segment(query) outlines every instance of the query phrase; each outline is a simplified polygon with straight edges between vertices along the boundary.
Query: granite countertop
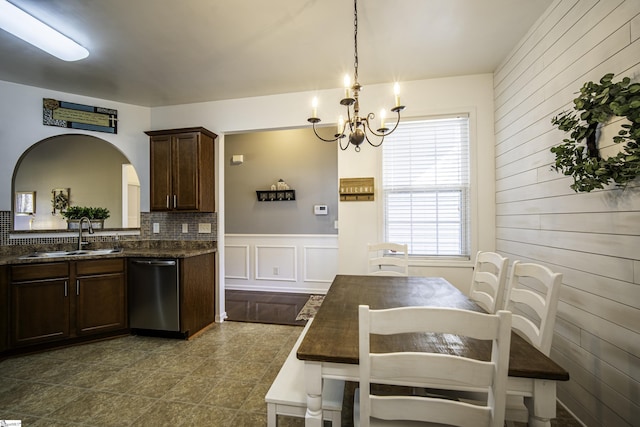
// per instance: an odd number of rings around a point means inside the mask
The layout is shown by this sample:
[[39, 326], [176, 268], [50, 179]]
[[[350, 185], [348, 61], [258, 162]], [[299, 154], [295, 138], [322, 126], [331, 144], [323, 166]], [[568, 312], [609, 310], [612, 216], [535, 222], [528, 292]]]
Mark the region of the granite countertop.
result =
[[91, 255], [78, 255], [47, 257], [38, 257], [21, 259], [21, 257], [37, 251], [44, 251], [41, 249], [26, 248], [22, 249], [18, 245], [12, 254], [0, 256], [0, 265], [19, 264], [27, 264], [62, 261], [97, 259], [122, 258], [142, 257], [147, 258], [186, 258], [216, 252], [216, 248], [212, 246], [205, 246], [171, 245], [156, 245], [153, 247], [123, 247], [121, 251], [107, 254]]

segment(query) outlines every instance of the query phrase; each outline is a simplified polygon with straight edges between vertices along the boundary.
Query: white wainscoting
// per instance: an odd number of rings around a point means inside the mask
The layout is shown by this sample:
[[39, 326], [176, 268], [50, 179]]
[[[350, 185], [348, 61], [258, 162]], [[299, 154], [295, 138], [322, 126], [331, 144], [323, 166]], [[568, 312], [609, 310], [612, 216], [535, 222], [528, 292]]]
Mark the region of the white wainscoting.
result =
[[337, 272], [338, 264], [338, 235], [270, 235], [226, 234], [225, 239], [225, 289], [259, 291], [306, 293], [326, 293]]

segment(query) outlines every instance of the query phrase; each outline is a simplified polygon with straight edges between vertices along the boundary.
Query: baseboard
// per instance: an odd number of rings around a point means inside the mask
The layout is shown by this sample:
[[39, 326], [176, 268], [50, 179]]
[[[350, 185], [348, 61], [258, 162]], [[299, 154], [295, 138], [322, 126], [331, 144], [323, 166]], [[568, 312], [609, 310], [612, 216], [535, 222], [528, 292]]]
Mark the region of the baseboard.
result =
[[581, 421], [560, 399], [557, 399], [557, 403], [561, 405], [574, 419], [577, 422], [582, 426], [585, 427], [587, 427], [586, 424]]
[[264, 284], [254, 285], [225, 284], [225, 290], [246, 291], [257, 291], [268, 292], [289, 293], [314, 294], [326, 294], [329, 286], [311, 287], [313, 286], [298, 287], [292, 288], [294, 287], [281, 286]]

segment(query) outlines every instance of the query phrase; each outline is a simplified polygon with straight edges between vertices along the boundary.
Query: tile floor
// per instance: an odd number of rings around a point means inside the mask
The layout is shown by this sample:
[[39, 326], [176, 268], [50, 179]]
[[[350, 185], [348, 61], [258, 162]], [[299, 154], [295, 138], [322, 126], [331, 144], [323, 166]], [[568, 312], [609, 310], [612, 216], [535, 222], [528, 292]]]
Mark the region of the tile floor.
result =
[[[172, 426], [220, 426], [247, 427], [266, 426], [266, 406], [264, 396], [301, 331], [302, 327], [292, 326], [229, 322], [216, 325], [191, 341], [132, 336], [9, 359], [0, 362], [0, 419], [21, 419], [23, 426]], [[296, 425], [297, 419], [282, 419], [281, 426]]]
[[[299, 326], [277, 325], [228, 321], [214, 326], [192, 341], [131, 336], [9, 359], [0, 362], [0, 419], [20, 419], [23, 426], [67, 427], [72, 426], [117, 426], [266, 427], [266, 406], [264, 396], [302, 330]], [[348, 384], [345, 392], [344, 427], [352, 427], [350, 404], [355, 384]], [[580, 426], [558, 405], [558, 419], [551, 422], [553, 426]], [[304, 427], [304, 419], [279, 416], [278, 427]]]

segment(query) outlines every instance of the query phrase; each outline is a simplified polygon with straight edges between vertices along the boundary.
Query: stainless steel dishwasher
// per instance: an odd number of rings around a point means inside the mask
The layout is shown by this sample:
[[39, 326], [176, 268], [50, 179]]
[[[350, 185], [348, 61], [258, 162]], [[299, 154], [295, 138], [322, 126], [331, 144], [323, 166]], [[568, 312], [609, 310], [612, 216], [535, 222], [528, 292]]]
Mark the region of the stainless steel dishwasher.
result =
[[179, 288], [179, 271], [177, 259], [131, 258], [128, 263], [129, 320], [131, 329], [138, 329], [164, 331], [180, 331]]

